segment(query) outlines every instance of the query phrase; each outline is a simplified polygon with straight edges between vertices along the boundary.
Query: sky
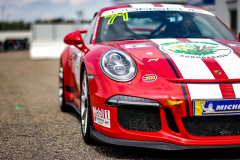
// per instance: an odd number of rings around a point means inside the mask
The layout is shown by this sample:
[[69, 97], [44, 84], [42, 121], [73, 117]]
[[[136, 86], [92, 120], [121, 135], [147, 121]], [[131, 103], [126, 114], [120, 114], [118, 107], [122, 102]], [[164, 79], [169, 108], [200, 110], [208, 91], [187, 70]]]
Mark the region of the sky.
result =
[[87, 20], [91, 20], [93, 16], [93, 14], [103, 7], [107, 7], [113, 5], [113, 0], [0, 0], [0, 21], [3, 21], [2, 20], [11, 22], [12, 21], [17, 21], [22, 20], [25, 22], [33, 22], [38, 19], [45, 20], [47, 20], [55, 18], [64, 18], [65, 20], [72, 19], [76, 20], [78, 19], [77, 14], [78, 11], [82, 11], [83, 13], [82, 19]]

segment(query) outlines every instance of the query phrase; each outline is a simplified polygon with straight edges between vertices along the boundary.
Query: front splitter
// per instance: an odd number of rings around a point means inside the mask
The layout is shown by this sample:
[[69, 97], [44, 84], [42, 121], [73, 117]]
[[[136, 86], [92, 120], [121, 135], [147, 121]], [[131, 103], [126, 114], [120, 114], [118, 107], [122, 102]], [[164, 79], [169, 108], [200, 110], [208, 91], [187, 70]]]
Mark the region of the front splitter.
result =
[[119, 139], [106, 136], [98, 132], [91, 126], [90, 129], [91, 137], [96, 140], [102, 143], [113, 145], [124, 146], [134, 147], [149, 148], [153, 149], [170, 150], [178, 150], [197, 149], [202, 149], [227, 148], [236, 148], [240, 147], [240, 145], [223, 145], [205, 146], [188, 146], [180, 145], [164, 142], [143, 141], [135, 140]]

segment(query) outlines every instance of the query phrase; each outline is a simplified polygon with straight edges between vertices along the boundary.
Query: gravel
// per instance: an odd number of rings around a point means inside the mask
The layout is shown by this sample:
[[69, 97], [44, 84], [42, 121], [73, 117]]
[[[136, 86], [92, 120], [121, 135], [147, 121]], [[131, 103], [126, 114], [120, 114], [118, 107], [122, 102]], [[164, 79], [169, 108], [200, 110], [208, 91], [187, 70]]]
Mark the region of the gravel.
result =
[[66, 113], [61, 112], [58, 103], [58, 74], [59, 60], [37, 60], [31, 62], [28, 51], [19, 51], [17, 52], [0, 53], [0, 89], [1, 93], [0, 98], [0, 159], [70, 159], [240, 159], [240, 155], [238, 153], [238, 149], [220, 149], [172, 151], [165, 151], [150, 149], [112, 146], [105, 145], [98, 143], [91, 145], [86, 145], [82, 138], [80, 126], [79, 116], [76, 112]]

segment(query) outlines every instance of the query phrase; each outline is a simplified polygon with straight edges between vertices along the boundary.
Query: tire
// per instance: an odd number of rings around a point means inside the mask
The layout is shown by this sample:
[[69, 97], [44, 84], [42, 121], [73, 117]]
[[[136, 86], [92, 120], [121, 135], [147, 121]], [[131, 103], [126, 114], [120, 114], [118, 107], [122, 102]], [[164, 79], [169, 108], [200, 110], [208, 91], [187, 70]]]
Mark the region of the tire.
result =
[[81, 82], [81, 103], [80, 110], [81, 124], [82, 136], [86, 144], [91, 144], [93, 143], [93, 139], [90, 136], [90, 127], [92, 123], [91, 114], [91, 109], [90, 100], [89, 91], [87, 75], [86, 69], [84, 69]]
[[63, 69], [62, 65], [62, 61], [60, 59], [59, 74], [59, 101], [60, 109], [64, 112], [68, 112], [69, 109], [68, 108], [66, 104], [65, 98], [64, 83]]

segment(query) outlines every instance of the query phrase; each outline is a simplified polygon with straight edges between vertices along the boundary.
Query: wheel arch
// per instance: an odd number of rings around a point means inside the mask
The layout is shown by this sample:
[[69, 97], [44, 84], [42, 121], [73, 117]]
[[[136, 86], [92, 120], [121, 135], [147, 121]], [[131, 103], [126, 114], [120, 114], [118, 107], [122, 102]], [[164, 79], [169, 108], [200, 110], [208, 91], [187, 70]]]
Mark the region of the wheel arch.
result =
[[[84, 74], [84, 69], [86, 69], [87, 77], [88, 80], [88, 70], [84, 61], [82, 61], [81, 66], [80, 78], [80, 82], [82, 82], [83, 72]], [[90, 86], [88, 82], [88, 87], [89, 93], [88, 98], [89, 102], [88, 102], [90, 106], [90, 110], [88, 111], [91, 113], [90, 116], [91, 114], [90, 121], [90, 125], [93, 126], [93, 121], [92, 117], [93, 119], [92, 115], [91, 100], [90, 99]], [[82, 89], [82, 85], [80, 85], [81, 90]]]
[[[84, 62], [82, 62], [80, 68], [81, 68], [80, 73], [80, 82], [81, 84], [82, 80], [84, 69], [88, 70], [86, 68], [86, 66]], [[81, 90], [82, 88], [82, 86], [80, 85]]]

